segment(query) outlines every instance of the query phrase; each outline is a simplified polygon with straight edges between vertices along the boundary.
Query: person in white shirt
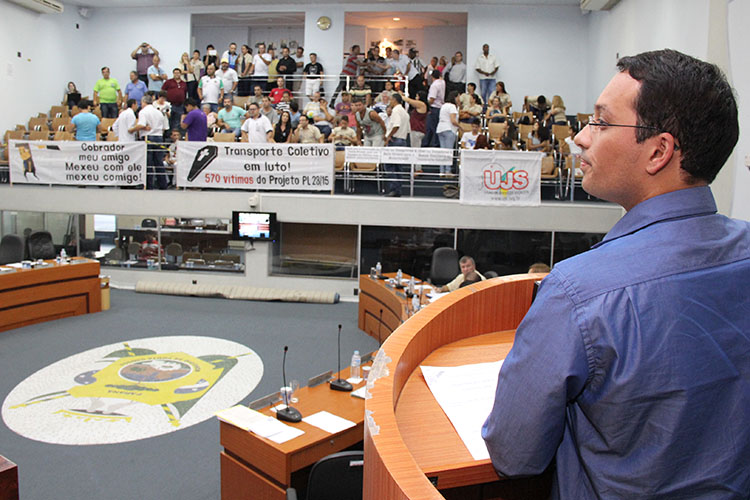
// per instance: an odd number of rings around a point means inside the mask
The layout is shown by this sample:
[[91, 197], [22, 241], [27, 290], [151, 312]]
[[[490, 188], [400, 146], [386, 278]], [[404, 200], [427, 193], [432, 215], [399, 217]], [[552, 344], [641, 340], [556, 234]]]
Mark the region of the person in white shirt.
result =
[[489, 96], [493, 91], [496, 84], [496, 80], [495, 77], [499, 66], [494, 55], [489, 54], [489, 44], [484, 44], [482, 48], [483, 53], [478, 58], [475, 67], [475, 69], [480, 76], [480, 92], [482, 100], [485, 105], [489, 102]]
[[305, 64], [304, 53], [304, 48], [298, 45], [295, 55], [291, 57], [293, 57], [295, 61], [296, 65], [295, 78], [293, 82], [293, 90], [296, 92], [300, 90], [303, 77], [302, 75]]
[[574, 138], [577, 133], [573, 127], [569, 125], [568, 130], [569, 136], [565, 139], [565, 143], [568, 144], [574, 170], [574, 174], [577, 178], [583, 176], [583, 173], [580, 167], [579, 159], [582, 153], [582, 148], [574, 143]]
[[[387, 147], [407, 147], [407, 139], [410, 129], [410, 124], [409, 117], [403, 106], [403, 97], [399, 94], [392, 94], [390, 106], [391, 112], [387, 125], [385, 142]], [[390, 178], [386, 183], [386, 192], [385, 196], [392, 197], [401, 197], [401, 181], [395, 178], [401, 174], [400, 165], [396, 164], [384, 164], [384, 170]]]
[[164, 124], [163, 114], [152, 105], [153, 100], [151, 96], [147, 95], [142, 98], [141, 105], [141, 110], [138, 117], [138, 122], [135, 128], [140, 131], [140, 135], [145, 137], [148, 143], [147, 152], [147, 189], [153, 189], [155, 179], [158, 184], [159, 189], [167, 189], [167, 181], [163, 164], [163, 157], [164, 153], [161, 144], [163, 142]]
[[430, 111], [426, 123], [425, 137], [423, 138], [422, 147], [439, 147], [439, 142], [436, 130], [438, 124], [440, 109], [444, 103], [446, 91], [446, 83], [443, 78], [442, 73], [438, 70], [434, 70], [432, 74], [433, 80], [428, 93], [428, 100], [430, 107]]
[[242, 142], [259, 143], [264, 143], [273, 142], [273, 128], [271, 122], [264, 116], [260, 114], [260, 109], [256, 103], [250, 103], [248, 107], [248, 112], [250, 116], [243, 124], [241, 128]]
[[477, 271], [476, 268], [475, 262], [472, 257], [467, 256], [463, 256], [459, 261], [461, 273], [456, 276], [452, 281], [443, 286], [437, 288], [437, 292], [440, 293], [455, 291], [465, 285], [485, 280], [486, 278]]
[[272, 61], [272, 56], [266, 53], [265, 44], [261, 43], [258, 47], [258, 53], [253, 57], [254, 73], [253, 80], [255, 85], [261, 86], [262, 91], [265, 91], [267, 87], [268, 71], [268, 67]]
[[216, 67], [211, 63], [207, 68], [207, 74], [201, 78], [198, 87], [198, 94], [202, 104], [209, 104], [213, 113], [217, 112], [219, 107], [219, 102], [223, 101], [224, 89], [223, 80], [216, 76]]
[[137, 120], [135, 112], [138, 109], [139, 105], [138, 101], [134, 99], [128, 99], [126, 103], [126, 109], [121, 112], [118, 118], [112, 126], [112, 130], [118, 138], [119, 142], [136, 142]]
[[[458, 93], [452, 90], [440, 110], [438, 124], [436, 130], [441, 148], [448, 149], [454, 149], [459, 124], [458, 119], [458, 110], [456, 105], [458, 102]], [[452, 165], [440, 165], [440, 176], [451, 175]]]
[[461, 138], [460, 144], [461, 148], [468, 149], [475, 149], [476, 143], [480, 133], [480, 122], [478, 118], [474, 118], [471, 122], [471, 132], [464, 132]]
[[230, 96], [236, 94], [239, 78], [237, 72], [233, 69], [229, 67], [229, 61], [226, 59], [222, 59], [221, 64], [221, 70], [216, 71], [215, 75], [222, 80], [224, 92], [225, 96]]

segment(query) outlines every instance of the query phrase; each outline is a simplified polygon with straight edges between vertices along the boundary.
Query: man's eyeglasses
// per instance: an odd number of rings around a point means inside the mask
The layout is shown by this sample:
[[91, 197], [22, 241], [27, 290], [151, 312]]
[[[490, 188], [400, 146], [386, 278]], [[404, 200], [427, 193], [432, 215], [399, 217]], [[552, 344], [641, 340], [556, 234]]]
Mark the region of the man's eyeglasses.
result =
[[[607, 127], [621, 127], [654, 130], [660, 133], [662, 132], [671, 133], [654, 126], [640, 125], [612, 124], [600, 119], [596, 119], [592, 117], [589, 120], [588, 125], [594, 128], [591, 130], [600, 130]], [[680, 146], [675, 142], [674, 146], [674, 150], [679, 150]]]

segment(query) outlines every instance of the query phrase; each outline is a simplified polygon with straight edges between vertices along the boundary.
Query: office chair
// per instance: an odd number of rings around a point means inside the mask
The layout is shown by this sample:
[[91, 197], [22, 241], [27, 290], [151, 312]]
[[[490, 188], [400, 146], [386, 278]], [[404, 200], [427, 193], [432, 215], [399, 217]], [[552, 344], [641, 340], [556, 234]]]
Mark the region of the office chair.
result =
[[23, 240], [19, 236], [12, 234], [6, 234], [0, 241], [0, 265], [18, 262], [24, 259], [24, 247]]
[[486, 279], [490, 279], [493, 278], [498, 277], [498, 273], [493, 270], [491, 270], [484, 273], [483, 274]]
[[29, 258], [33, 260], [40, 259], [54, 259], [56, 255], [54, 246], [51, 234], [47, 231], [33, 231], [26, 240], [26, 245]]
[[436, 286], [443, 286], [452, 280], [460, 273], [459, 258], [458, 253], [455, 249], [447, 247], [442, 247], [436, 249], [433, 253], [430, 271], [430, 282]]
[[[363, 461], [364, 455], [363, 451], [346, 451], [328, 455], [314, 464], [309, 475], [306, 500], [328, 500], [332, 499], [343, 500], [357, 500], [362, 498], [363, 492]], [[296, 490], [291, 488], [287, 490], [287, 500], [297, 500]]]
[[156, 228], [157, 226], [157, 221], [154, 219], [150, 218], [146, 218], [141, 221], [141, 227], [144, 228]]

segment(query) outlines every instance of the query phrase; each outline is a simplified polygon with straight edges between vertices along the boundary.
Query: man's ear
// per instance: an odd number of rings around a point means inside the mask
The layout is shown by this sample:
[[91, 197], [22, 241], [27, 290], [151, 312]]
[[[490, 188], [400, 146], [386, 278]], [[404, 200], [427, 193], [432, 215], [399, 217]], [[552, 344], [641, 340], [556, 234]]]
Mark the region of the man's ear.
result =
[[651, 175], [655, 175], [658, 173], [671, 162], [675, 155], [675, 150], [676, 144], [673, 136], [666, 132], [664, 132], [647, 140], [651, 143], [652, 150], [646, 170]]

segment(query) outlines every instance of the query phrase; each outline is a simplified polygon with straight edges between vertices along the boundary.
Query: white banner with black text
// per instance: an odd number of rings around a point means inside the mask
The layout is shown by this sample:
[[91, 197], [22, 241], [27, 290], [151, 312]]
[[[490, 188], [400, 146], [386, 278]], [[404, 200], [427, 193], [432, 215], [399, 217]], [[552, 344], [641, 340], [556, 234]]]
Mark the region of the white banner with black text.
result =
[[180, 141], [177, 147], [177, 187], [204, 187], [232, 189], [329, 191], [333, 188], [334, 178], [334, 146], [330, 144], [274, 144], [192, 142]]
[[352, 163], [374, 163], [436, 165], [452, 165], [453, 161], [453, 149], [429, 148], [391, 147], [372, 147], [350, 146], [345, 148], [345, 161]]
[[486, 150], [461, 150], [460, 199], [461, 204], [486, 205], [532, 206], [539, 206], [541, 202], [540, 186], [541, 176], [541, 164], [544, 154], [535, 152], [521, 152]]
[[133, 142], [45, 141], [11, 140], [8, 147], [9, 151], [10, 179], [11, 183], [37, 184], [55, 184], [85, 186], [133, 186], [145, 184], [146, 160], [146, 144], [142, 142]]

